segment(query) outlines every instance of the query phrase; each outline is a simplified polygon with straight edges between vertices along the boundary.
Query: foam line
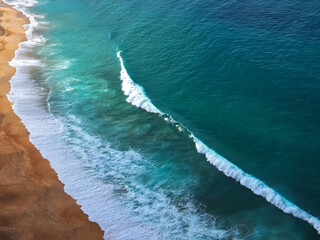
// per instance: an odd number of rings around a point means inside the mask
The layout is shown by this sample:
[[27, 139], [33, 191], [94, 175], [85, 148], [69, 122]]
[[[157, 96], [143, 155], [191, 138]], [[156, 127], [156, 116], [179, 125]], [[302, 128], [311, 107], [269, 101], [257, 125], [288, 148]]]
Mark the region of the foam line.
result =
[[123, 60], [121, 56], [119, 51], [117, 54], [121, 64], [121, 74], [120, 78], [122, 81], [122, 90], [127, 97], [126, 101], [137, 107], [141, 108], [149, 112], [158, 114], [162, 114], [161, 111], [154, 106], [151, 101], [146, 95], [143, 88], [139, 85], [133, 82], [131, 78], [129, 76], [124, 65]]
[[180, 123], [174, 120], [171, 116], [165, 118], [164, 115], [169, 116], [163, 113], [153, 105], [151, 101], [146, 95], [142, 86], [135, 84], [128, 74], [124, 66], [123, 60], [119, 51], [117, 54], [121, 64], [121, 73], [120, 78], [122, 81], [122, 89], [125, 95], [128, 96], [127, 101], [133, 105], [141, 108], [147, 111], [147, 112], [159, 114], [165, 120], [169, 122], [174, 122], [178, 128], [182, 128], [186, 129], [189, 135], [193, 140], [198, 152], [205, 155], [208, 161], [227, 176], [232, 178], [238, 182], [243, 186], [249, 189], [255, 194], [264, 198], [269, 202], [287, 214], [291, 214], [295, 217], [304, 220], [314, 227], [320, 236], [320, 220], [300, 208], [282, 196], [262, 181], [245, 172], [237, 166], [221, 156], [198, 139], [193, 133]]
[[307, 222], [313, 226], [317, 231], [320, 235], [320, 223], [319, 219], [311, 215], [300, 208], [291, 202], [264, 183], [264, 182], [245, 172], [237, 166], [218, 154], [207, 146], [205, 144], [192, 134], [191, 136], [195, 143], [198, 152], [205, 155], [208, 161], [227, 176], [232, 178], [250, 190], [257, 195], [261, 196], [269, 202], [286, 213], [291, 214], [295, 217], [303, 220]]

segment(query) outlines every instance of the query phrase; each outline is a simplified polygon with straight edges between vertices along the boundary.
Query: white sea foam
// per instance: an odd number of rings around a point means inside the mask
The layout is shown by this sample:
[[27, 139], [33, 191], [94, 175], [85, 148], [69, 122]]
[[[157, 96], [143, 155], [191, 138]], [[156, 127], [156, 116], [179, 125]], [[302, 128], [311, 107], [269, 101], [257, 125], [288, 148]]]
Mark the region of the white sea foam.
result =
[[119, 51], [117, 55], [120, 61], [121, 67], [121, 74], [120, 78], [122, 81], [122, 90], [127, 97], [127, 102], [128, 102], [135, 106], [143, 109], [149, 112], [161, 114], [161, 111], [154, 106], [151, 101], [146, 95], [143, 88], [139, 85], [133, 82], [131, 78], [129, 76], [125, 67], [124, 66], [123, 60]]
[[38, 67], [45, 66], [40, 60], [36, 59], [28, 58], [30, 59], [20, 59], [17, 58], [13, 59], [10, 63], [10, 65], [15, 66], [33, 66]]
[[[227, 176], [232, 178], [245, 187], [249, 189], [254, 193], [264, 198], [269, 202], [286, 213], [291, 214], [295, 217], [304, 220], [313, 226], [320, 236], [320, 220], [303, 210], [268, 186], [262, 181], [245, 172], [237, 166], [218, 154], [206, 145], [194, 135], [191, 131], [187, 130], [195, 145], [198, 152], [205, 155], [208, 161]], [[187, 128], [180, 123], [176, 121], [170, 116], [165, 115], [157, 108], [152, 104], [150, 99], [146, 96], [143, 88], [134, 83], [128, 74], [124, 66], [124, 64], [119, 51], [117, 54], [121, 64], [121, 71], [122, 89], [125, 95], [129, 96], [127, 99], [128, 102], [149, 112], [159, 114], [166, 121], [175, 124], [180, 131]], [[136, 101], [131, 101], [131, 99], [139, 99]], [[139, 104], [140, 101], [144, 104]]]
[[[177, 205], [171, 202], [162, 188], [155, 191], [144, 186], [139, 180], [139, 176], [152, 168], [156, 168], [149, 161], [133, 150], [120, 151], [110, 147], [108, 143], [90, 135], [74, 124], [65, 123], [69, 134], [66, 138], [70, 145], [77, 148], [76, 153], [77, 158], [84, 160], [84, 166], [89, 169], [93, 169], [93, 174], [98, 175], [104, 179], [113, 179], [117, 184], [110, 184], [113, 188], [111, 199], [115, 199], [125, 205], [134, 218], [138, 226], [144, 226], [145, 230], [144, 236], [140, 238], [135, 235], [128, 239], [193, 239], [200, 236], [204, 238], [221, 239], [229, 238], [234, 240], [239, 235], [237, 228], [225, 229], [220, 229], [212, 215], [205, 213], [199, 213], [188, 197], [184, 194], [185, 199]], [[69, 116], [72, 121], [81, 124], [81, 121], [74, 116]], [[121, 220], [115, 227], [116, 231], [122, 231]], [[177, 189], [175, 195], [179, 194]]]
[[32, 7], [38, 3], [38, 1], [32, 0], [7, 0], [3, 1], [9, 4], [14, 5], [15, 5], [17, 9], [18, 7], [20, 11], [21, 8], [23, 8], [27, 7], [28, 8]]
[[[40, 46], [47, 41], [44, 37], [34, 31], [41, 29], [43, 24], [36, 19], [42, 19], [42, 16], [32, 14], [29, 8], [35, 5], [37, 2], [32, 0], [10, 1], [6, 0], [8, 4], [15, 4], [15, 8], [25, 14], [30, 20], [30, 24], [25, 25], [27, 38], [27, 42], [22, 42], [16, 52], [15, 57], [9, 64], [16, 68], [16, 74], [11, 80], [11, 90], [8, 97], [13, 104], [14, 112], [21, 117], [22, 121], [30, 133], [30, 140], [39, 150], [43, 156], [49, 160], [51, 165], [57, 173], [59, 178], [65, 185], [65, 191], [73, 197], [89, 217], [91, 221], [97, 222], [105, 233], [105, 239], [145, 239], [156, 239], [154, 232], [150, 231], [144, 226], [138, 225], [130, 218], [130, 214], [117, 202], [112, 197], [115, 186], [103, 182], [89, 172], [84, 171], [82, 159], [76, 154], [82, 153], [79, 148], [76, 152], [65, 144], [65, 140], [61, 134], [64, 130], [64, 125], [50, 113], [43, 103], [47, 96], [46, 90], [37, 84], [30, 73], [30, 68], [46, 66], [40, 59], [30, 58], [33, 48]], [[55, 70], [65, 69], [69, 65], [69, 61], [62, 67]]]
[[264, 182], [245, 172], [237, 166], [221, 156], [207, 146], [205, 144], [192, 134], [191, 134], [196, 146], [198, 152], [204, 154], [209, 162], [216, 167], [227, 176], [232, 178], [250, 190], [257, 195], [261, 196], [281, 210], [286, 213], [290, 214], [307, 222], [313, 226], [318, 232], [320, 235], [320, 220], [300, 208], [282, 196], [273, 189], [266, 185]]

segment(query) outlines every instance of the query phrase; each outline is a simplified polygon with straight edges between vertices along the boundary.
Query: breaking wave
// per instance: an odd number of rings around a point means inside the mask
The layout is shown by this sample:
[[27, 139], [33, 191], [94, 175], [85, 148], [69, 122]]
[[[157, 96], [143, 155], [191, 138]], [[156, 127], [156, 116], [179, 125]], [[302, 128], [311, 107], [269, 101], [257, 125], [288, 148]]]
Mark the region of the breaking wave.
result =
[[143, 109], [148, 112], [157, 114], [164, 118], [165, 121], [173, 123], [179, 130], [184, 129], [193, 140], [198, 152], [205, 155], [208, 161], [227, 176], [235, 180], [245, 187], [249, 189], [254, 193], [264, 198], [269, 202], [286, 213], [291, 214], [295, 217], [304, 220], [313, 226], [320, 235], [320, 220], [300, 208], [288, 200], [265, 183], [264, 182], [245, 172], [240, 168], [217, 153], [206, 145], [184, 126], [180, 123], [176, 121], [170, 116], [160, 111], [151, 101], [147, 96], [142, 86], [135, 83], [130, 77], [125, 68], [123, 60], [119, 50], [117, 54], [121, 65], [121, 69], [120, 78], [122, 82], [122, 89], [127, 98], [127, 102], [128, 102], [135, 106]]

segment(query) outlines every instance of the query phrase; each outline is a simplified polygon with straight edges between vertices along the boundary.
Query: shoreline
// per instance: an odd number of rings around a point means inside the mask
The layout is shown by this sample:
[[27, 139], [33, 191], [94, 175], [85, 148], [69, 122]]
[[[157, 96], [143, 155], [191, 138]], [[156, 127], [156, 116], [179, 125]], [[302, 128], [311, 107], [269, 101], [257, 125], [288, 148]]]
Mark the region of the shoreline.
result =
[[25, 32], [24, 25], [29, 23], [28, 19], [20, 12], [14, 9], [0, 0], [0, 51], [0, 239], [25, 239], [103, 239], [104, 234], [98, 224], [89, 221], [88, 217], [81, 209], [74, 199], [64, 191], [64, 186], [59, 180], [55, 171], [52, 169], [48, 160], [43, 158], [40, 153], [30, 141], [28, 132], [18, 116], [14, 112], [12, 108], [13, 104], [8, 100], [7, 95], [11, 90], [10, 80], [14, 75], [16, 71], [13, 67], [9, 66], [9, 62], [15, 57], [15, 51], [19, 48], [19, 43], [27, 40]]

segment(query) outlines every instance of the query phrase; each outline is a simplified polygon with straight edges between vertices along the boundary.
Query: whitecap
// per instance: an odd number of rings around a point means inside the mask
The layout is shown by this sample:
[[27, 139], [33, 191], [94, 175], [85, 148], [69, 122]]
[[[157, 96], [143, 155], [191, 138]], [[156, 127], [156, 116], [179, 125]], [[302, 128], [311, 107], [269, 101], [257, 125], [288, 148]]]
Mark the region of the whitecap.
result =
[[170, 116], [161, 112], [151, 101], [146, 95], [142, 86], [138, 85], [131, 79], [126, 70], [119, 50], [117, 54], [120, 61], [121, 67], [121, 73], [120, 77], [122, 81], [122, 89], [124, 94], [128, 96], [127, 101], [133, 105], [141, 108], [151, 113], [155, 113], [161, 116], [166, 121], [170, 123], [177, 123], [176, 126], [180, 132], [183, 129], [187, 129], [188, 134], [193, 140], [198, 152], [205, 155], [208, 161], [227, 176], [232, 178], [238, 182], [243, 186], [249, 189], [254, 193], [264, 198], [269, 202], [286, 213], [291, 214], [295, 217], [304, 220], [314, 227], [320, 236], [320, 220], [300, 208], [275, 191], [275, 190], [265, 184], [264, 182], [245, 172], [237, 166], [218, 154], [206, 145], [193, 134], [193, 133], [180, 123], [176, 121]]

